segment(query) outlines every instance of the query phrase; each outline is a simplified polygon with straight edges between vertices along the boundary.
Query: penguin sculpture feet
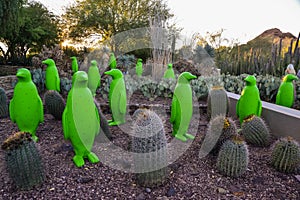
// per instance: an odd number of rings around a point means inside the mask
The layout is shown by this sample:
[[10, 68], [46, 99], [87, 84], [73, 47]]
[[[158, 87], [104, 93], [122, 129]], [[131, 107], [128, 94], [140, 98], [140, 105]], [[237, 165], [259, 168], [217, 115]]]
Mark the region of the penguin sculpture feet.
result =
[[109, 126], [114, 126], [123, 124], [126, 122], [120, 122], [109, 120], [108, 121]]
[[87, 155], [89, 161], [94, 164], [94, 163], [98, 163], [99, 161], [99, 159], [95, 153], [91, 152]]
[[77, 155], [76, 154], [73, 158], [73, 161], [77, 167], [82, 167], [84, 165], [84, 161], [83, 156]]
[[195, 139], [195, 136], [194, 136], [190, 134], [187, 133], [183, 135], [185, 136], [185, 137], [189, 139], [193, 139], [191, 140]]
[[32, 140], [36, 142], [38, 142], [38, 137], [36, 135], [32, 135]]
[[184, 142], [188, 141], [187, 140], [187, 138], [183, 135], [176, 134], [175, 137], [176, 138]]

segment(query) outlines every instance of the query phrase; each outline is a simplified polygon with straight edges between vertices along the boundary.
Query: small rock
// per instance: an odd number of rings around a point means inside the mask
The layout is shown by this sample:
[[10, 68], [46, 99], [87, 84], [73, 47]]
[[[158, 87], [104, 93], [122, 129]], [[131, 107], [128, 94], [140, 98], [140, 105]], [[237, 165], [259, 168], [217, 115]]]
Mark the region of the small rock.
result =
[[157, 197], [156, 200], [169, 200], [168, 197], [164, 196], [162, 197]]
[[298, 181], [299, 183], [300, 181], [300, 175], [295, 175], [295, 177]]
[[84, 183], [82, 184], [88, 183], [94, 180], [92, 177], [79, 177], [77, 180], [78, 183]]
[[149, 192], [150, 194], [151, 190], [150, 188], [146, 188], [145, 190], [148, 194]]
[[142, 193], [138, 195], [136, 199], [137, 200], [145, 200], [146, 198], [144, 194]]
[[167, 197], [169, 197], [174, 196], [176, 192], [174, 188], [171, 186], [168, 191], [167, 193]]
[[229, 192], [225, 189], [220, 187], [217, 188], [218, 193], [223, 194], [225, 194]]

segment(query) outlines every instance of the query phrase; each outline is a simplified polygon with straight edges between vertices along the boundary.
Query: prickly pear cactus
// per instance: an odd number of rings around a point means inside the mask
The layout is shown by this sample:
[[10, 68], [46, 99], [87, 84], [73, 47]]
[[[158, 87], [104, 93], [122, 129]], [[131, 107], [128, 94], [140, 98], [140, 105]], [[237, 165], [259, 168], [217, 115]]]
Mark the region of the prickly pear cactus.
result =
[[231, 139], [226, 141], [222, 146], [219, 152], [217, 160], [217, 168], [221, 174], [232, 177], [238, 177], [242, 175], [242, 174], [246, 172], [249, 160], [249, 156], [248, 149], [246, 143], [238, 136], [236, 136]]
[[26, 132], [17, 132], [4, 141], [1, 147], [5, 152], [5, 159], [7, 167], [8, 172], [15, 185], [22, 190], [30, 190], [33, 186], [41, 184], [45, 178], [43, 169], [42, 165], [42, 161], [35, 143], [31, 138], [31, 134]]
[[65, 101], [62, 97], [57, 91], [53, 90], [48, 90], [44, 95], [44, 103], [47, 110], [51, 115], [53, 115], [56, 120], [60, 120], [62, 119], [62, 115], [66, 105]]
[[0, 87], [0, 118], [3, 118], [8, 117], [8, 108], [7, 97], [4, 89]]
[[201, 148], [201, 154], [205, 153], [207, 154], [211, 152], [215, 155], [219, 150], [224, 142], [229, 139], [233, 136], [237, 135], [237, 128], [235, 123], [231, 118], [227, 117], [224, 116], [226, 115], [218, 115], [210, 120], [208, 129], [202, 145]]
[[258, 146], [266, 147], [266, 146], [270, 145], [270, 133], [263, 119], [257, 116], [253, 115], [250, 116], [243, 120], [243, 123], [241, 127], [242, 129], [241, 133], [244, 137], [246, 142], [253, 145]]
[[162, 184], [165, 180], [168, 174], [167, 165], [168, 164], [167, 157], [167, 142], [162, 121], [158, 115], [154, 112], [146, 109], [139, 112], [137, 117], [134, 123], [133, 133], [134, 133], [132, 144], [132, 150], [135, 154], [134, 155], [134, 164], [136, 175], [137, 183], [142, 186], [149, 187], [156, 187]]
[[209, 119], [212, 118], [213, 118], [218, 115], [227, 115], [229, 111], [229, 99], [226, 92], [224, 88], [220, 86], [214, 86], [209, 92], [207, 100], [207, 111]]
[[275, 142], [273, 148], [271, 156], [271, 165], [277, 170], [281, 172], [288, 173], [292, 173], [296, 172], [297, 168], [300, 167], [300, 147], [298, 143], [291, 137], [286, 137], [280, 139]]

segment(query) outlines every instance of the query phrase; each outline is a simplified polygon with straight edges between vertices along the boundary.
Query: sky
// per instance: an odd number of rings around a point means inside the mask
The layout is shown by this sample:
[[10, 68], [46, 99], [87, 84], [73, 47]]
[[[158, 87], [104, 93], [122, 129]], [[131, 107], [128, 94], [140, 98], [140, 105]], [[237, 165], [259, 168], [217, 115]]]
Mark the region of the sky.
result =
[[[264, 31], [271, 28], [278, 28], [284, 32], [290, 32], [297, 37], [300, 30], [300, 26], [299, 22], [300, 18], [300, 0], [165, 0], [175, 17], [173, 20], [178, 26], [184, 28], [181, 34], [190, 37], [195, 33], [199, 33], [203, 36], [205, 36], [206, 32], [216, 32], [222, 28], [224, 29], [223, 36], [229, 39], [236, 39], [241, 43], [245, 43], [251, 39], [253, 39]], [[57, 14], [63, 13], [63, 7], [69, 5], [75, 0], [38, 0], [42, 3], [51, 11]]]

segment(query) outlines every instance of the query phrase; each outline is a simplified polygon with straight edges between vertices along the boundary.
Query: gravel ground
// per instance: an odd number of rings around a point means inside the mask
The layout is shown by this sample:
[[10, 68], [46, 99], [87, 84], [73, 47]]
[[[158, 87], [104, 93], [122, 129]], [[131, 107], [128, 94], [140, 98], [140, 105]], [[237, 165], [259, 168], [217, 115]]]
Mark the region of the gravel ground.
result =
[[[83, 168], [78, 168], [72, 163], [73, 152], [69, 141], [64, 141], [62, 129], [61, 121], [56, 121], [50, 114], [45, 114], [45, 120], [38, 128], [37, 133], [39, 137], [39, 141], [37, 144], [43, 159], [46, 176], [46, 180], [43, 184], [28, 191], [20, 191], [15, 188], [6, 171], [4, 159], [4, 152], [0, 150], [0, 199], [136, 199], [140, 200], [147, 199], [273, 199], [300, 199], [300, 183], [297, 179], [295, 174], [287, 175], [276, 171], [269, 164], [271, 148], [262, 148], [249, 146], [250, 160], [247, 172], [239, 178], [232, 178], [223, 176], [219, 174], [216, 168], [216, 157], [211, 155], [201, 159], [198, 156], [200, 147], [207, 128], [206, 108], [200, 105], [200, 118], [193, 119], [190, 128], [197, 130], [196, 137], [187, 150], [174, 162], [170, 163], [169, 168], [169, 175], [164, 185], [154, 188], [149, 188], [141, 187], [136, 184], [134, 174], [118, 170], [102, 162], [95, 164], [91, 164], [87, 161]], [[130, 147], [130, 137], [118, 127], [110, 127], [113, 137], [113, 144], [126, 150]], [[170, 99], [156, 99], [155, 104], [161, 105], [162, 116], [165, 121], [165, 131], [169, 142], [173, 141], [171, 134], [171, 126], [168, 121], [169, 119], [169, 111], [167, 108], [170, 103]], [[2, 142], [11, 134], [19, 130], [7, 117], [6, 119], [0, 119], [0, 141]], [[145, 105], [155, 103], [143, 100], [141, 96], [137, 95], [131, 98], [130, 104], [134, 105], [141, 104]], [[98, 99], [103, 106], [101, 107], [105, 115], [110, 119], [110, 114], [104, 100]], [[97, 142], [96, 146], [100, 149], [104, 147], [106, 143]], [[131, 165], [129, 160], [122, 165]]]

